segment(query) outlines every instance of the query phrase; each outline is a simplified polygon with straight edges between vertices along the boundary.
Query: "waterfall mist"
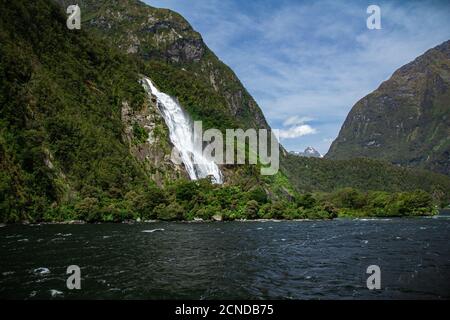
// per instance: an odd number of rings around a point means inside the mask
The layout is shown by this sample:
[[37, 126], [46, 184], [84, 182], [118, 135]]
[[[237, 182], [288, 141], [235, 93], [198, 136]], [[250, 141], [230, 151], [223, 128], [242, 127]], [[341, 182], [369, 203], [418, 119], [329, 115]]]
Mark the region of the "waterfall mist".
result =
[[182, 161], [188, 173], [191, 180], [196, 180], [210, 176], [213, 182], [219, 184], [223, 183], [222, 174], [216, 163], [206, 157], [194, 147], [194, 135], [193, 122], [190, 117], [183, 109], [174, 98], [158, 90], [149, 78], [143, 77], [142, 84], [147, 92], [156, 96], [158, 107], [162, 115], [169, 130], [169, 136], [172, 143], [179, 153]]

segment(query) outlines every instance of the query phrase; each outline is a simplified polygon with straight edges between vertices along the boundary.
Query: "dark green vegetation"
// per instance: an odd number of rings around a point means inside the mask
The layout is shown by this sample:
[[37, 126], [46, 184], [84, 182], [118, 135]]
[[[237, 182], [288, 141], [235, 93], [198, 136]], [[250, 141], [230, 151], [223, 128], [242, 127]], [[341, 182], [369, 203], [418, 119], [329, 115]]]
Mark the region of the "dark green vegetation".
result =
[[337, 139], [333, 143], [330, 150], [326, 156], [331, 159], [348, 159], [358, 157], [366, 157], [384, 160], [405, 166], [423, 168], [450, 176], [450, 39], [427, 52], [394, 72], [390, 79], [381, 84], [379, 88], [356, 103], [345, 121]]
[[[200, 38], [180, 16], [172, 12], [147, 7], [136, 1], [109, 1], [123, 9], [122, 15], [139, 19], [153, 17], [152, 24], [138, 30], [142, 41], [123, 35], [124, 25], [112, 23], [111, 37], [106, 39], [107, 29], [102, 27], [112, 11], [105, 11], [101, 1], [83, 1], [80, 5], [88, 4], [92, 6], [83, 16], [92, 27], [71, 31], [66, 28], [66, 15], [53, 1], [0, 0], [0, 176], [0, 222], [33, 221], [57, 221], [79, 219], [90, 221], [118, 221], [137, 218], [166, 220], [220, 217], [224, 219], [257, 218], [332, 218], [338, 215], [413, 215], [434, 212], [434, 204], [448, 199], [448, 178], [430, 177], [390, 166], [385, 174], [387, 166], [374, 162], [355, 164], [355, 170], [350, 172], [337, 162], [318, 162], [308, 158], [309, 171], [282, 155], [283, 170], [274, 176], [261, 177], [257, 166], [227, 166], [222, 168], [227, 180], [225, 186], [214, 186], [205, 181], [190, 182], [173, 178], [164, 159], [170, 151], [166, 130], [159, 119], [147, 124], [147, 117], [158, 117], [149, 111], [152, 105], [139, 83], [140, 74], [150, 75], [162, 90], [177, 96], [193, 117], [204, 120], [206, 127], [267, 127], [262, 113], [229, 68], [222, 64], [203, 43]], [[156, 167], [141, 160], [156, 153], [155, 149], [164, 154], [155, 159]], [[149, 146], [147, 125], [152, 125], [151, 138], [165, 142]], [[354, 187], [363, 191], [382, 190], [390, 193], [361, 192], [343, 187]], [[433, 196], [421, 192], [399, 193], [423, 188]], [[173, 32], [183, 32], [183, 38], [173, 37]], [[126, 24], [131, 30], [141, 24], [131, 23]], [[335, 185], [337, 174], [343, 175]], [[340, 200], [354, 197], [357, 201]]]
[[298, 157], [290, 154], [283, 162], [284, 170], [288, 175], [290, 180], [298, 192], [313, 192], [318, 191], [329, 192], [348, 187], [352, 187], [365, 192], [373, 190], [381, 190], [387, 192], [392, 192], [413, 191], [417, 189], [421, 189], [431, 194], [437, 204], [444, 206], [450, 203], [450, 180], [447, 176], [431, 172], [424, 170], [405, 168], [388, 163], [383, 161], [363, 158], [346, 160], [336, 160], [313, 158]]
[[[151, 78], [161, 91], [176, 97], [194, 120], [202, 120], [204, 129], [215, 128], [222, 130], [229, 128], [269, 128], [261, 110], [231, 69], [219, 60], [203, 41], [201, 35], [193, 29], [187, 21], [177, 13], [166, 9], [154, 8], [136, 0], [84, 0], [79, 2], [81, 8], [83, 29], [101, 38], [112, 46], [120, 50], [138, 62], [140, 73]], [[283, 186], [273, 184], [280, 181], [279, 177], [272, 179], [263, 179], [255, 169], [248, 166], [229, 166], [223, 169], [227, 183], [250, 188], [254, 185], [260, 185], [274, 197], [284, 196], [286, 190], [292, 189], [287, 180], [283, 182]], [[65, 9], [71, 2], [67, 0], [57, 0]]]
[[161, 90], [166, 93], [177, 97], [179, 101], [187, 110], [194, 120], [202, 120], [204, 129], [212, 128], [216, 128], [224, 132], [226, 128], [242, 128], [246, 126], [242, 121], [232, 116], [227, 109], [225, 99], [217, 95], [215, 91], [209, 86], [195, 78], [192, 74], [166, 63], [156, 62], [147, 62], [144, 66], [144, 73], [156, 82]]
[[[162, 91], [177, 97], [181, 103], [189, 112], [194, 119], [202, 120], [206, 128], [212, 127], [221, 129], [226, 128], [269, 128], [261, 110], [231, 69], [219, 60], [203, 41], [201, 35], [193, 29], [189, 23], [179, 14], [170, 10], [151, 7], [138, 0], [83, 0], [78, 2], [82, 11], [82, 27], [94, 33], [125, 53], [141, 60], [143, 73], [153, 79]], [[56, 0], [65, 8], [71, 4], [70, 0]]]
[[133, 123], [133, 136], [135, 137], [136, 141], [136, 143], [144, 143], [148, 138], [148, 134], [145, 129], [141, 126], [139, 124], [135, 123], [134, 125]]
[[249, 191], [243, 191], [239, 186], [216, 186], [205, 179], [197, 181], [178, 180], [164, 189], [151, 185], [141, 189], [137, 189], [129, 192], [119, 201], [108, 198], [85, 198], [77, 203], [58, 207], [48, 211], [44, 217], [45, 220], [84, 220], [90, 222], [116, 222], [130, 219], [141, 220], [151, 220], [155, 219], [171, 221], [176, 220], [192, 220], [196, 219], [209, 220], [264, 219], [330, 219], [338, 217], [397, 217], [431, 215], [437, 213], [437, 209], [432, 198], [428, 193], [419, 190], [411, 192], [392, 193], [371, 191], [364, 193], [352, 188], [346, 188], [330, 193], [308, 193], [297, 195], [289, 201], [285, 200], [270, 201], [263, 190], [256, 188]]
[[58, 6], [48, 1], [10, 1], [0, 0], [0, 25], [0, 213], [2, 221], [16, 221], [26, 219], [38, 220], [44, 218], [45, 212], [63, 203], [72, 203], [81, 199], [103, 197], [120, 198], [129, 191], [146, 182], [146, 174], [130, 154], [127, 145], [122, 142], [122, 125], [120, 114], [123, 101], [128, 101], [132, 107], [137, 108], [144, 102], [145, 93], [138, 82], [137, 70], [134, 63], [102, 42], [83, 32], [70, 32], [66, 27], [66, 19]]

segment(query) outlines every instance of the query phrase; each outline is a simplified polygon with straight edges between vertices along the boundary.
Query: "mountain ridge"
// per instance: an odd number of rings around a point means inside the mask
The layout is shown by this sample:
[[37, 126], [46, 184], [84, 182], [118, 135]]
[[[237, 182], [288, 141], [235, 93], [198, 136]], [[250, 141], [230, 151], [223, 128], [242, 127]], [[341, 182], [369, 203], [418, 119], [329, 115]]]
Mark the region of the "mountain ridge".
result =
[[[88, 221], [121, 221], [133, 219], [191, 220], [196, 217], [207, 219], [223, 214], [224, 219], [262, 218], [328, 218], [336, 216], [336, 211], [321, 200], [306, 210], [303, 200], [296, 202], [300, 192], [329, 192], [343, 186], [356, 187], [366, 191], [376, 187], [386, 191], [422, 189], [433, 195], [433, 201], [447, 201], [450, 197], [450, 179], [444, 176], [422, 174], [373, 161], [351, 161], [350, 164], [321, 159], [292, 157], [286, 154], [280, 157], [280, 171], [275, 176], [261, 176], [257, 165], [225, 165], [221, 167], [227, 181], [222, 185], [213, 185], [206, 180], [188, 181], [184, 168], [173, 163], [170, 157], [172, 146], [168, 137], [168, 128], [161, 116], [154, 96], [149, 96], [140, 83], [143, 75], [148, 75], [158, 84], [158, 88], [179, 100], [194, 118], [204, 120], [205, 125], [233, 128], [257, 125], [258, 118], [246, 123], [245, 110], [248, 104], [238, 105], [239, 117], [232, 112], [226, 99], [227, 92], [241, 92], [245, 101], [244, 87], [236, 86], [236, 81], [227, 82], [225, 77], [220, 81], [225, 91], [216, 91], [207, 71], [200, 75], [201, 62], [184, 63], [145, 59], [111, 44], [112, 40], [90, 29], [70, 30], [66, 27], [67, 14], [53, 0], [17, 1], [0, 0], [0, 133], [0, 222], [81, 220]], [[426, 212], [434, 212], [430, 195], [400, 194], [383, 196], [393, 215], [406, 199], [421, 198]], [[211, 63], [213, 68], [228, 70], [224, 65]], [[346, 177], [339, 177], [348, 167], [353, 168]], [[372, 174], [377, 180], [366, 181]]]
[[[156, 79], [162, 90], [179, 98], [181, 102], [193, 116], [201, 116], [203, 121], [210, 122], [220, 128], [223, 121], [241, 125], [244, 128], [270, 128], [260, 108], [242, 84], [234, 72], [213, 53], [204, 42], [200, 34], [179, 14], [169, 9], [156, 8], [137, 0], [81, 0], [79, 4], [82, 12], [82, 27], [96, 33], [125, 53], [136, 56], [145, 61], [161, 62], [185, 73], [185, 77], [190, 77], [192, 82], [201, 82], [208, 85], [212, 88], [208, 93], [216, 98], [213, 102], [226, 110], [231, 116], [223, 114], [220, 122], [210, 119], [211, 115], [206, 110], [202, 110], [186, 97], [175, 90], [172, 82], [170, 86], [160, 79]], [[70, 0], [55, 0], [64, 8], [70, 4]], [[161, 67], [154, 64], [149, 66]], [[201, 107], [208, 109], [207, 105]]]
[[288, 153], [298, 156], [307, 157], [316, 157], [320, 158], [324, 157], [313, 147], [311, 146], [307, 146], [304, 151], [292, 151]]
[[404, 166], [422, 168], [449, 175], [450, 169], [450, 39], [441, 44], [429, 50], [409, 63], [396, 70], [389, 79], [385, 81], [374, 91], [357, 102], [348, 115], [337, 137], [333, 142], [325, 157], [332, 159], [347, 159], [359, 157], [366, 157], [385, 160]]
[[[151, 78], [161, 91], [176, 98], [193, 119], [202, 121], [203, 129], [215, 128], [224, 132], [227, 128], [258, 129], [270, 129], [262, 111], [232, 70], [226, 65], [207, 47], [202, 38], [181, 15], [171, 10], [156, 8], [137, 0], [83, 0], [79, 2], [82, 14], [82, 30], [93, 33], [137, 61], [142, 74]], [[234, 165], [226, 165], [221, 168], [225, 176], [225, 183], [248, 185], [250, 180], [254, 184], [262, 184], [270, 195], [280, 194], [284, 195], [289, 194], [292, 188], [287, 180], [259, 177], [255, 170]], [[63, 8], [71, 3], [67, 0], [54, 0]], [[166, 165], [170, 166], [170, 151], [164, 156]], [[274, 181], [286, 181], [280, 186], [273, 186]], [[286, 155], [284, 148], [280, 145], [281, 157]]]

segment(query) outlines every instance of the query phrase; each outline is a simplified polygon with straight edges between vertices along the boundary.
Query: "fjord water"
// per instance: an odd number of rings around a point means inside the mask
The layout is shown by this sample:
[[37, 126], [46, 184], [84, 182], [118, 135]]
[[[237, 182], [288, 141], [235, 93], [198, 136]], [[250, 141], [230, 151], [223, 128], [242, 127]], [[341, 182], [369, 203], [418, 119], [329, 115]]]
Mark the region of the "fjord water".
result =
[[[226, 298], [241, 299], [378, 299], [383, 298], [450, 299], [450, 217], [360, 220], [256, 222], [186, 223], [90, 224], [82, 225], [13, 225], [0, 228], [0, 298], [35, 299], [82, 298], [95, 299], [164, 299], [171, 298], [216, 299]], [[66, 285], [66, 268], [70, 265], [81, 266], [82, 290], [67, 290]], [[381, 267], [381, 290], [369, 291], [366, 286], [366, 267], [374, 264]]]
[[149, 78], [144, 78], [142, 84], [147, 92], [156, 96], [159, 108], [167, 126], [169, 131], [169, 136], [171, 141], [180, 154], [181, 159], [191, 179], [195, 180], [212, 176], [212, 180], [216, 183], [222, 183], [222, 175], [216, 163], [204, 156], [201, 151], [196, 149], [194, 145], [194, 136], [193, 123], [189, 116], [182, 108], [174, 98], [158, 90]]

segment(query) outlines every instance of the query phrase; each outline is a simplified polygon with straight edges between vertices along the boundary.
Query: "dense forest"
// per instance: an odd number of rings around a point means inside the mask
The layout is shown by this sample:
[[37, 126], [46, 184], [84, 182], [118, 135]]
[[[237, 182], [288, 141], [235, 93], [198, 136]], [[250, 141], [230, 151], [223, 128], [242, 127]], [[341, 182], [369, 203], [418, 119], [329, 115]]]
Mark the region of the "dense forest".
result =
[[[206, 126], [248, 126], [246, 113], [237, 118], [226, 112], [224, 100], [199, 81], [177, 69], [172, 64], [159, 61], [144, 61], [137, 57], [123, 53], [94, 33], [67, 29], [64, 11], [53, 1], [0, 0], [0, 191], [0, 222], [85, 220], [90, 222], [99, 221], [147, 220], [151, 219], [174, 220], [210, 219], [223, 220], [265, 218], [290, 219], [326, 219], [342, 216], [398, 216], [436, 214], [436, 205], [449, 203], [450, 178], [418, 171], [412, 171], [370, 160], [352, 160], [348, 162], [282, 156], [282, 170], [275, 176], [261, 177], [254, 165], [221, 169], [235, 172], [224, 185], [215, 185], [206, 180], [192, 181], [177, 179], [156, 183], [146, 168], [130, 151], [130, 145], [124, 138], [124, 124], [121, 113], [125, 103], [134, 111], [148, 107], [147, 95], [139, 83], [141, 74], [150, 75], [161, 88], [180, 99], [192, 116], [206, 121]], [[132, 132], [136, 144], [144, 144], [148, 134], [135, 123]]]
[[135, 107], [141, 106], [146, 94], [140, 85], [137, 70], [133, 62], [99, 40], [81, 31], [70, 32], [66, 26], [66, 19], [59, 7], [51, 1], [1, 1], [0, 17], [0, 161], [0, 212], [2, 221], [14, 221], [26, 219], [40, 220], [52, 206], [86, 197], [121, 197], [127, 192], [146, 182], [146, 174], [131, 156], [126, 145], [122, 141], [122, 127], [120, 112], [123, 100]]
[[444, 206], [450, 204], [450, 180], [448, 176], [431, 172], [426, 170], [406, 168], [384, 161], [365, 158], [358, 158], [346, 160], [334, 160], [319, 158], [312, 158], [300, 157], [293, 155], [288, 155], [288, 157], [284, 158], [282, 164], [296, 190], [300, 192], [312, 192], [316, 191], [329, 192], [348, 187], [351, 187], [365, 192], [373, 190], [380, 190], [388, 192], [414, 191], [418, 189], [424, 190], [432, 195], [436, 202]]

